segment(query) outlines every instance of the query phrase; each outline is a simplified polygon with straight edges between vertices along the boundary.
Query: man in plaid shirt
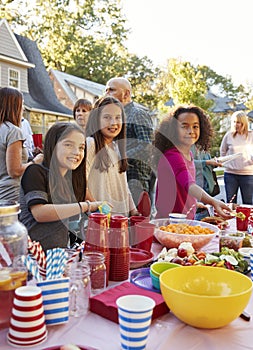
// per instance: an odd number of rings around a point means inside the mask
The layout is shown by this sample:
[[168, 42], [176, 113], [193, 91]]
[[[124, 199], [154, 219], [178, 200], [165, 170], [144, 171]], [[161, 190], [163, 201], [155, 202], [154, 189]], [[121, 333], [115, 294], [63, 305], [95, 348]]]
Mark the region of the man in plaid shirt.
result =
[[145, 109], [138, 106], [132, 101], [131, 94], [132, 91], [130, 82], [126, 78], [117, 77], [109, 80], [106, 85], [106, 94], [114, 97], [121, 101], [124, 106], [125, 114], [126, 112], [127, 128], [127, 153], [129, 166], [127, 172], [128, 184], [136, 205], [137, 207], [140, 195], [144, 190], [150, 193], [151, 168], [150, 167], [151, 152], [153, 136], [153, 124], [150, 116]]

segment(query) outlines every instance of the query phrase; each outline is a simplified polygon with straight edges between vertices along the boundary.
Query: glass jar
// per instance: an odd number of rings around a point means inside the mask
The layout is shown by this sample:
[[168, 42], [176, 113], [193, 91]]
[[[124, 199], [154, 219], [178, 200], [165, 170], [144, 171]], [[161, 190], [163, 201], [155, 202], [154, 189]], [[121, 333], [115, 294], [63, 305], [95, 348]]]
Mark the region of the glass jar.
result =
[[15, 289], [26, 284], [27, 278], [27, 271], [21, 261], [21, 256], [27, 254], [28, 241], [27, 236], [27, 230], [25, 226], [18, 221], [19, 205], [17, 202], [7, 201], [0, 201], [0, 311], [0, 329], [8, 327], [10, 318]]
[[86, 250], [83, 254], [83, 260], [81, 261], [85, 261], [89, 265], [90, 269], [91, 291], [92, 295], [95, 295], [101, 292], [105, 289], [106, 285], [106, 272], [105, 257], [103, 253], [97, 252], [86, 252]]
[[89, 266], [84, 260], [79, 262], [75, 262], [71, 263], [69, 268], [66, 274], [70, 277], [70, 283], [69, 306], [69, 312], [70, 316], [76, 317], [80, 317], [86, 315], [89, 309], [89, 300], [91, 293], [90, 270]]

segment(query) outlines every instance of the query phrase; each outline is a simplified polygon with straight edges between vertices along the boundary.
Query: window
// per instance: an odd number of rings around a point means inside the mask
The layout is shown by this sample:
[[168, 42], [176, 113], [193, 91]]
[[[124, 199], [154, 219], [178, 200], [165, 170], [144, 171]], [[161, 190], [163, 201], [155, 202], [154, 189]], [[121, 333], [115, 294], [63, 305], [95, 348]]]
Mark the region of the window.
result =
[[8, 85], [11, 87], [13, 87], [19, 89], [20, 86], [19, 81], [19, 71], [11, 69], [9, 69], [9, 75], [8, 79], [9, 79]]

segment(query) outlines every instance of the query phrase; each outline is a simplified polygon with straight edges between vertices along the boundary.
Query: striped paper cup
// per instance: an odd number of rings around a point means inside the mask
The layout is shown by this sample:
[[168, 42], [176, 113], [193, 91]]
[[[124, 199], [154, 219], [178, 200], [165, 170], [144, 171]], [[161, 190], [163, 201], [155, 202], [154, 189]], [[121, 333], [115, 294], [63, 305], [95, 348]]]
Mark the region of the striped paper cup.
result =
[[15, 290], [15, 293], [9, 330], [7, 337], [8, 342], [12, 345], [18, 347], [24, 347], [36, 345], [40, 344], [47, 339], [47, 332], [45, 322], [44, 311], [42, 303], [41, 289], [35, 286], [23, 286], [25, 287], [20, 287]]
[[154, 305], [155, 307], [155, 301], [151, 298], [139, 295], [127, 295], [121, 297], [116, 300], [116, 302], [118, 309], [118, 315], [120, 331], [121, 343], [122, 349], [136, 349], [141, 350], [146, 348], [147, 341]]
[[58, 279], [46, 280], [37, 283], [37, 286], [41, 288], [42, 292], [42, 296], [46, 323], [47, 325], [51, 325], [62, 324], [68, 322], [69, 318], [69, 278], [62, 278]]

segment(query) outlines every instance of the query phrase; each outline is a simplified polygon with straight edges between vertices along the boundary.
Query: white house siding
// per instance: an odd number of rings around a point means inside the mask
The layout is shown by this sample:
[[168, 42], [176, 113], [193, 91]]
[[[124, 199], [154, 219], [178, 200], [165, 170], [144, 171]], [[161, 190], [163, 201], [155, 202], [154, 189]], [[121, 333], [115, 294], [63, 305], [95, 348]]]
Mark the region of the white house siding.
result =
[[0, 33], [0, 53], [3, 55], [17, 59], [24, 61], [24, 57], [19, 50], [16, 43], [16, 39], [14, 37], [13, 33], [10, 33], [4, 21], [0, 21], [1, 28]]
[[10, 63], [6, 62], [1, 62], [1, 59], [0, 61], [0, 65], [1, 75], [0, 86], [8, 86], [8, 75], [9, 69], [17, 70], [19, 73], [19, 84], [20, 82], [19, 90], [23, 91], [24, 92], [29, 92], [28, 89], [28, 83], [27, 72], [27, 68], [24, 68], [15, 64]]

